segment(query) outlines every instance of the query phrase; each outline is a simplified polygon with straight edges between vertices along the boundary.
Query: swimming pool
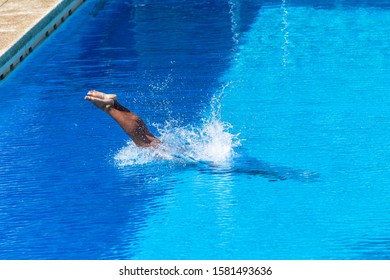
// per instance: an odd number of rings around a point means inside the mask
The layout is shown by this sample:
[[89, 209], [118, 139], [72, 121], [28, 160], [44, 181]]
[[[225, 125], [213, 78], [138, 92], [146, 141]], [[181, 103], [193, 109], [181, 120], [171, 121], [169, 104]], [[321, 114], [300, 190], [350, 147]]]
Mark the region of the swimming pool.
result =
[[[390, 11], [386, 2], [376, 1], [376, 7], [361, 1], [285, 1], [170, 1], [89, 1], [0, 85], [0, 259], [390, 259], [389, 158], [389, 41]], [[90, 88], [118, 94], [123, 103], [142, 117], [152, 130], [171, 147], [180, 147], [185, 153], [170, 152], [163, 159], [133, 146], [115, 122], [82, 99]]]

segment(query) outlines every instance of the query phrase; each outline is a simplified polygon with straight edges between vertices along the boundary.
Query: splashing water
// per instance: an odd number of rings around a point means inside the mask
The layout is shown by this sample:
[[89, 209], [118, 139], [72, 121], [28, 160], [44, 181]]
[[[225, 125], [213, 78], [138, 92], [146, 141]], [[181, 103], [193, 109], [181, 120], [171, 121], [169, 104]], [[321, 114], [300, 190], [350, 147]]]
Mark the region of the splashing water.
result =
[[173, 160], [185, 163], [196, 162], [209, 162], [215, 164], [222, 164], [231, 160], [234, 155], [234, 147], [241, 145], [236, 135], [230, 133], [231, 125], [215, 119], [205, 121], [200, 127], [189, 125], [184, 127], [176, 126], [177, 122], [173, 120], [166, 123], [162, 128], [158, 128], [160, 139], [163, 143], [158, 149], [147, 149], [138, 147], [130, 140], [115, 156], [115, 160], [119, 166], [146, 164], [150, 162], [165, 161], [169, 161]]
[[215, 95], [211, 102], [211, 110], [209, 118], [203, 118], [200, 126], [189, 125], [185, 126], [179, 126], [176, 120], [167, 121], [163, 126], [156, 126], [159, 133], [159, 139], [163, 142], [158, 149], [148, 149], [136, 147], [133, 142], [129, 141], [115, 156], [116, 163], [120, 166], [137, 165], [161, 161], [174, 161], [184, 163], [191, 163], [204, 162], [217, 165], [223, 165], [231, 161], [234, 155], [234, 148], [240, 146], [240, 142], [237, 135], [230, 133], [232, 126], [231, 124], [221, 121], [220, 117], [221, 103], [225, 90], [230, 84], [223, 86], [220, 93]]

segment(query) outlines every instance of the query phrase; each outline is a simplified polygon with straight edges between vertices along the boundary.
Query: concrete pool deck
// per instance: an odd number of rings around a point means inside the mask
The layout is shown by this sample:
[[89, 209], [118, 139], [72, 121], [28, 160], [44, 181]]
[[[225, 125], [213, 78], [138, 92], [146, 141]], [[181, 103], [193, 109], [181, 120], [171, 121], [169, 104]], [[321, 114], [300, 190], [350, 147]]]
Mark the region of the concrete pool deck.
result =
[[86, 0], [0, 0], [0, 80], [4, 79], [15, 67], [43, 41], [82, 4]]

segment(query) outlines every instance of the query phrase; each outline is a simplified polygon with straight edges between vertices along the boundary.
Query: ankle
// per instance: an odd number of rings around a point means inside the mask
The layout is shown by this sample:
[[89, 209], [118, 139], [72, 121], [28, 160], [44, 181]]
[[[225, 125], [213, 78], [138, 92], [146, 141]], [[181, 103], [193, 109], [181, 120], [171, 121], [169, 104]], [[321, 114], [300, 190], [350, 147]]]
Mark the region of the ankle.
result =
[[106, 113], [110, 112], [113, 107], [113, 105], [109, 104], [108, 104], [103, 107], [103, 111], [108, 112]]

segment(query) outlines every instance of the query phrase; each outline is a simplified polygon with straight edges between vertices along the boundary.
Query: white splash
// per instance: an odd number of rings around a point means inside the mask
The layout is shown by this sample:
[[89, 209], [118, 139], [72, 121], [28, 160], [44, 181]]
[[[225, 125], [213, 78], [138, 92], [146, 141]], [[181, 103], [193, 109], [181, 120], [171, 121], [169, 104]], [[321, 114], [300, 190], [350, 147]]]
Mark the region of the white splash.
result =
[[200, 127], [190, 126], [181, 127], [174, 125], [178, 123], [175, 120], [167, 122], [163, 127], [158, 127], [159, 135], [159, 139], [164, 143], [157, 149], [136, 147], [132, 141], [129, 141], [126, 146], [122, 148], [115, 156], [116, 163], [120, 166], [135, 165], [139, 165], [152, 162], [165, 161], [177, 161], [185, 163], [198, 162], [208, 162], [214, 164], [222, 164], [228, 162], [234, 155], [234, 147], [241, 145], [236, 135], [230, 133], [231, 125], [215, 119], [203, 122]]
[[120, 166], [137, 165], [161, 161], [173, 161], [187, 163], [205, 162], [217, 165], [223, 165], [229, 162], [234, 156], [234, 148], [241, 145], [237, 135], [231, 133], [232, 125], [226, 122], [220, 121], [220, 102], [223, 97], [224, 89], [230, 85], [228, 84], [221, 88], [221, 92], [212, 99], [210, 117], [202, 120], [199, 126], [190, 125], [184, 126], [180, 126], [177, 121], [173, 120], [167, 121], [164, 125], [156, 126], [159, 134], [158, 137], [163, 143], [158, 149], [144, 148], [136, 147], [130, 140], [115, 156], [116, 163]]

